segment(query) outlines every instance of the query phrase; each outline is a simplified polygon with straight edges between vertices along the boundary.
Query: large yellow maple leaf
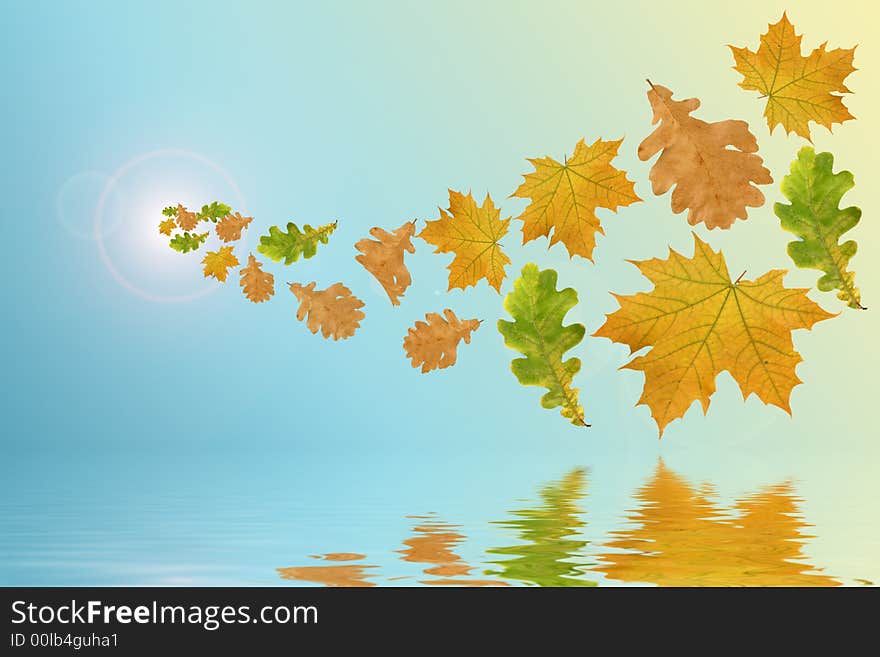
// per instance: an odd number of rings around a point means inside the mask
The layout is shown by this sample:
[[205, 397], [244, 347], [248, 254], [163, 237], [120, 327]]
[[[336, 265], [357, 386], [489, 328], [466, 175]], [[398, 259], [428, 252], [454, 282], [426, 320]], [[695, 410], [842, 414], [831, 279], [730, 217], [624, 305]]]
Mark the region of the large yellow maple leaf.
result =
[[502, 252], [499, 241], [507, 232], [511, 218], [500, 219], [500, 211], [487, 193], [482, 206], [478, 206], [471, 193], [465, 195], [449, 189], [449, 211], [440, 210], [439, 220], [428, 221], [418, 237], [435, 246], [435, 253], [455, 252], [455, 257], [449, 266], [448, 289], [476, 286], [477, 282], [483, 278], [500, 293], [501, 283], [505, 276], [504, 267], [511, 262], [507, 255]]
[[807, 289], [785, 288], [781, 282], [786, 270], [772, 270], [753, 281], [731, 279], [722, 253], [714, 251], [694, 234], [694, 256], [688, 258], [670, 249], [669, 258], [633, 262], [654, 285], [653, 291], [627, 296], [614, 296], [621, 305], [595, 334], [629, 346], [631, 353], [650, 346], [650, 350], [623, 367], [645, 372], [644, 390], [638, 404], [648, 405], [662, 435], [664, 428], [674, 419], [682, 417], [694, 400], [699, 400], [705, 413], [715, 389], [715, 379], [720, 372], [728, 371], [739, 385], [744, 399], [754, 392], [764, 403], [778, 406], [790, 414], [790, 392], [800, 381], [794, 369], [803, 358], [793, 349], [791, 330], [811, 327], [817, 322], [833, 316], [806, 297]]
[[787, 134], [792, 132], [811, 140], [809, 121], [814, 122], [831, 130], [832, 124], [854, 119], [843, 103], [840, 93], [852, 93], [842, 81], [856, 69], [852, 65], [855, 48], [826, 50], [825, 42], [805, 57], [801, 54], [801, 36], [796, 34], [785, 13], [777, 23], [769, 25], [768, 32], [761, 36], [757, 51], [731, 46], [736, 64], [733, 68], [743, 75], [744, 80], [738, 85], [744, 89], [758, 91], [768, 99], [764, 114], [771, 132], [778, 125], [782, 125]]
[[550, 157], [528, 159], [536, 171], [524, 175], [524, 181], [511, 196], [531, 199], [530, 203], [519, 218], [523, 221], [523, 244], [542, 236], [550, 237], [550, 246], [562, 241], [571, 256], [579, 255], [592, 261], [596, 233], [604, 234], [599, 218], [595, 214], [597, 208], [605, 208], [616, 212], [618, 208], [643, 200], [634, 193], [634, 183], [626, 178], [626, 172], [615, 168], [611, 164], [623, 140], [609, 141], [598, 139], [589, 147], [582, 138], [575, 147], [573, 155], [561, 163]]

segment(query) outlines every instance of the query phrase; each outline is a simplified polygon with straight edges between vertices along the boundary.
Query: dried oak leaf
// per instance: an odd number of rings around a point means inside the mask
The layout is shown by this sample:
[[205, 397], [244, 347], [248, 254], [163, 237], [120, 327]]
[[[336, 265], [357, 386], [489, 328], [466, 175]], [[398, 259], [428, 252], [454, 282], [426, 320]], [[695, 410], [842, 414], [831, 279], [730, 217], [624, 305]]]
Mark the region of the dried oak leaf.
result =
[[650, 177], [655, 195], [662, 195], [675, 185], [671, 201], [672, 211], [677, 214], [689, 208], [687, 220], [691, 226], [703, 221], [708, 228], [729, 228], [737, 218], [746, 219], [747, 207], [758, 207], [764, 204], [764, 194], [754, 185], [772, 183], [772, 177], [756, 152], [758, 148], [756, 139], [744, 121], [728, 120], [708, 124], [689, 115], [701, 105], [697, 98], [678, 101], [672, 99], [672, 91], [665, 87], [653, 84], [647, 94], [653, 110], [653, 123], [661, 123], [638, 147], [638, 157], [644, 161], [663, 151], [651, 170]]
[[228, 214], [217, 223], [215, 229], [216, 233], [220, 240], [226, 243], [240, 239], [243, 229], [246, 229], [253, 219], [252, 217], [244, 217], [238, 212], [232, 214]]
[[396, 306], [400, 304], [399, 300], [413, 280], [404, 262], [404, 252], [414, 253], [415, 249], [410, 240], [415, 232], [415, 221], [405, 223], [391, 233], [379, 227], [372, 227], [369, 234], [376, 239], [363, 238], [355, 244], [355, 248], [362, 253], [354, 258], [369, 271], [384, 288], [392, 304]]
[[262, 271], [260, 262], [256, 260], [255, 256], [250, 254], [247, 266], [240, 270], [240, 283], [244, 294], [251, 302], [258, 303], [268, 300], [274, 293], [274, 276], [270, 273]]
[[402, 345], [414, 368], [421, 366], [422, 373], [437, 369], [441, 369], [453, 366], [456, 362], [458, 344], [463, 339], [466, 344], [470, 343], [471, 333], [479, 328], [481, 321], [474, 319], [460, 321], [451, 309], [445, 309], [443, 313], [446, 319], [437, 313], [425, 314], [427, 322], [417, 321], [414, 327], [409, 329]]
[[654, 285], [653, 291], [627, 296], [614, 296], [621, 305], [595, 334], [629, 346], [631, 354], [646, 347], [652, 348], [623, 367], [645, 372], [644, 389], [638, 404], [648, 405], [662, 435], [664, 428], [674, 419], [682, 417], [696, 399], [706, 413], [718, 374], [726, 370], [739, 385], [744, 399], [753, 393], [766, 404], [773, 404], [791, 414], [790, 392], [800, 381], [795, 372], [796, 365], [803, 360], [792, 345], [791, 330], [812, 327], [816, 322], [833, 317], [807, 297], [807, 289], [783, 287], [784, 270], [771, 270], [754, 281], [730, 279], [724, 256], [694, 235], [694, 255], [690, 259], [672, 250], [666, 260], [655, 259], [633, 262]]
[[207, 252], [202, 261], [204, 265], [204, 278], [213, 277], [222, 282], [226, 281], [229, 267], [238, 266], [239, 262], [237, 258], [233, 253], [233, 246], [225, 246], [214, 252]]
[[449, 189], [449, 204], [448, 213], [441, 208], [439, 220], [428, 221], [418, 237], [435, 246], [435, 253], [454, 253], [455, 257], [449, 266], [448, 289], [476, 286], [478, 281], [485, 278], [490, 286], [500, 293], [500, 287], [505, 275], [504, 267], [511, 261], [502, 251], [499, 241], [507, 232], [511, 218], [500, 220], [500, 213], [487, 193], [482, 206], [478, 206], [471, 193], [465, 195]]
[[349, 289], [341, 283], [336, 283], [324, 290], [315, 290], [315, 281], [305, 286], [297, 283], [289, 283], [290, 290], [300, 302], [296, 318], [302, 322], [308, 316], [306, 323], [309, 330], [314, 334], [320, 329], [323, 337], [327, 338], [332, 336], [334, 340], [345, 339], [352, 336], [360, 325], [360, 321], [366, 315], [359, 309], [365, 306], [363, 302], [351, 293]]
[[192, 231], [199, 224], [200, 219], [197, 213], [188, 211], [185, 207], [178, 203], [176, 218], [177, 223], [180, 228], [185, 231]]

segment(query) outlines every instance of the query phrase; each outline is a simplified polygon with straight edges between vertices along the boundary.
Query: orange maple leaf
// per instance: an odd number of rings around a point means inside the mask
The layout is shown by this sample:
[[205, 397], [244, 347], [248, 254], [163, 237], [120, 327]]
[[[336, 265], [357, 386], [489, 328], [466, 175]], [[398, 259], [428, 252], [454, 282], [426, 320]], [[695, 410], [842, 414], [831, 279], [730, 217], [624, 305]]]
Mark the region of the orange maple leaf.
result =
[[437, 313], [428, 313], [425, 317], [427, 322], [417, 321], [414, 327], [409, 329], [402, 345], [414, 368], [421, 366], [421, 373], [452, 366], [456, 363], [458, 343], [462, 340], [469, 345], [472, 332], [479, 328], [481, 321], [474, 319], [460, 321], [450, 308], [443, 311], [445, 318]]
[[260, 262], [256, 260], [255, 256], [250, 254], [247, 266], [240, 270], [240, 285], [245, 296], [251, 301], [255, 303], [259, 303], [268, 300], [274, 293], [274, 276], [270, 273], [262, 271]]
[[596, 233], [605, 233], [595, 212], [599, 207], [615, 211], [619, 208], [643, 200], [634, 193], [634, 183], [626, 178], [626, 172], [615, 168], [611, 164], [623, 140], [609, 141], [598, 139], [588, 147], [582, 138], [575, 147], [574, 154], [561, 163], [550, 157], [528, 159], [536, 171], [524, 175], [524, 181], [512, 196], [531, 199], [530, 203], [519, 218], [523, 221], [523, 244], [542, 236], [550, 237], [550, 246], [562, 241], [571, 256], [579, 255], [592, 261]]
[[366, 315], [359, 309], [365, 306], [363, 302], [351, 293], [351, 290], [341, 283], [336, 283], [324, 290], [315, 290], [315, 281], [305, 286], [297, 283], [289, 283], [289, 290], [301, 301], [296, 318], [301, 321], [307, 317], [307, 327], [314, 334], [320, 329], [324, 338], [333, 337], [334, 340], [345, 339], [352, 336], [360, 325], [360, 321]]
[[747, 207], [760, 207], [766, 198], [754, 184], [767, 184], [773, 182], [769, 170], [762, 165], [762, 160], [757, 154], [757, 142], [745, 121], [728, 120], [710, 124], [689, 115], [701, 105], [697, 98], [680, 101], [673, 100], [669, 88], [649, 83], [651, 87], [647, 94], [653, 110], [653, 123], [661, 123], [638, 147], [638, 157], [644, 161], [663, 151], [650, 171], [654, 195], [662, 195], [675, 185], [672, 197], [672, 211], [677, 214], [688, 208], [688, 223], [692, 225], [702, 222], [710, 229], [717, 227], [729, 228], [737, 218], [746, 219]]
[[400, 304], [399, 297], [403, 296], [405, 291], [412, 282], [411, 276], [404, 262], [404, 252], [414, 253], [415, 249], [410, 240], [415, 232], [415, 221], [405, 223], [391, 233], [379, 227], [372, 227], [369, 234], [377, 239], [364, 238], [355, 243], [355, 248], [362, 253], [354, 258], [365, 267], [377, 280], [385, 290], [392, 304], [396, 306]]
[[482, 206], [478, 206], [470, 192], [466, 195], [449, 189], [449, 211], [440, 210], [439, 220], [428, 221], [418, 237], [435, 246], [435, 253], [454, 253], [455, 257], [449, 266], [448, 289], [476, 286], [478, 281], [485, 278], [490, 286], [500, 293], [500, 287], [505, 275], [504, 267], [511, 261], [501, 250], [499, 241], [507, 232], [511, 218], [500, 220], [500, 213], [487, 193]]
[[714, 251], [694, 234], [694, 257], [687, 258], [671, 250], [667, 260], [655, 259], [633, 262], [654, 285], [653, 291], [629, 296], [615, 296], [621, 307], [610, 315], [595, 334], [629, 346], [632, 353], [650, 345], [650, 350], [623, 367], [645, 372], [644, 388], [639, 403], [649, 407], [661, 434], [668, 423], [684, 415], [694, 400], [699, 400], [705, 414], [715, 389], [715, 379], [720, 372], [728, 371], [739, 385], [744, 399], [753, 393], [766, 404], [776, 405], [791, 414], [790, 392], [800, 381], [794, 370], [802, 358], [793, 348], [791, 330], [810, 328], [817, 322], [833, 316], [806, 297], [808, 289], [785, 288], [781, 282], [786, 270], [772, 270], [755, 280], [731, 280], [723, 255]]
[[241, 238], [242, 231], [252, 222], [253, 217], [244, 217], [238, 212], [227, 215], [217, 223], [215, 229], [216, 233], [221, 241], [226, 242], [235, 241]]
[[852, 93], [844, 84], [844, 79], [856, 69], [852, 66], [855, 48], [826, 50], [825, 42], [805, 57], [801, 54], [801, 36], [796, 34], [793, 26], [784, 12], [779, 22], [769, 25], [768, 32], [760, 37], [760, 44], [757, 51], [731, 46], [735, 61], [734, 69], [743, 75], [743, 81], [738, 85], [744, 89], [758, 91], [767, 99], [764, 115], [771, 132], [778, 125], [782, 125], [787, 134], [793, 132], [811, 141], [809, 121], [830, 129], [834, 123], [841, 123], [854, 118], [844, 104], [840, 93]]

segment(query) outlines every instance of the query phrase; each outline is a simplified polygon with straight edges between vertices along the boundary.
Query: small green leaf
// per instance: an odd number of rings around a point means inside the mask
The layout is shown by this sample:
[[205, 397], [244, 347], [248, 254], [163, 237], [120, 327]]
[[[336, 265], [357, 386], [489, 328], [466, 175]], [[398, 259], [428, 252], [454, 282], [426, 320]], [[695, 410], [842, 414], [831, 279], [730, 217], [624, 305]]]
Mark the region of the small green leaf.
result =
[[298, 260], [300, 256], [306, 259], [310, 258], [316, 254], [318, 243], [327, 244], [330, 235], [336, 228], [337, 222], [330, 223], [313, 229], [309, 224], [305, 224], [302, 233], [295, 224], [291, 222], [287, 224], [287, 232], [282, 232], [278, 226], [269, 227], [269, 235], [261, 236], [257, 250], [264, 255], [277, 262], [283, 259], [285, 265], [289, 265]]
[[232, 208], [225, 204], [216, 201], [208, 205], [203, 205], [199, 215], [199, 220], [209, 220], [213, 222], [216, 222], [232, 212]]
[[561, 406], [561, 415], [577, 426], [586, 426], [583, 409], [578, 403], [578, 390], [571, 387], [573, 377], [580, 369], [581, 363], [578, 358], [562, 359], [565, 352], [580, 343], [586, 333], [583, 324], [561, 325], [566, 313], [578, 303], [577, 292], [571, 288], [556, 291], [557, 272], [551, 269], [541, 271], [535, 264], [530, 263], [523, 268], [521, 276], [514, 281], [514, 290], [505, 297], [504, 305], [515, 321], [499, 320], [498, 327], [505, 340], [505, 345], [525, 355], [512, 361], [511, 369], [521, 384], [541, 386], [548, 389], [541, 399], [542, 407], [550, 409]]
[[184, 232], [173, 237], [170, 241], [169, 246], [173, 249], [182, 253], [198, 250], [201, 244], [204, 243], [208, 236], [208, 233], [192, 234], [188, 232]]
[[860, 292], [854, 283], [854, 273], [847, 270], [848, 263], [857, 250], [857, 243], [852, 240], [839, 244], [841, 236], [860, 222], [861, 211], [858, 207], [838, 208], [843, 195], [854, 186], [853, 174], [847, 170], [833, 174], [833, 154], [825, 152], [817, 154], [808, 146], [801, 149], [791, 167], [791, 173], [783, 179], [781, 189], [792, 204], [775, 203], [774, 210], [783, 228], [801, 238], [788, 244], [788, 253], [798, 267], [822, 270], [825, 274], [818, 280], [818, 289], [823, 291], [838, 290], [838, 298], [846, 302], [850, 308], [862, 309]]
[[162, 214], [167, 217], [176, 217], [177, 213], [177, 208], [173, 206], [169, 206], [162, 209]]

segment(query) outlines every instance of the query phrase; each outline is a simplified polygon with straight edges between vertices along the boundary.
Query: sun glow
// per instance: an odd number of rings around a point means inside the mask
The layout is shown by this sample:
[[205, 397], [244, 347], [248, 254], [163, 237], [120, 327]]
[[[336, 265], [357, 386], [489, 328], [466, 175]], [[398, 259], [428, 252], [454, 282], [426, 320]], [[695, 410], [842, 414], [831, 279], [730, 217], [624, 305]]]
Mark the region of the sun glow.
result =
[[[215, 200], [221, 200], [234, 206], [238, 211], [245, 212], [245, 202], [235, 181], [224, 169], [204, 156], [186, 151], [169, 149], [149, 152], [130, 160], [110, 176], [97, 203], [94, 214], [94, 236], [100, 258], [116, 281], [131, 292], [147, 300], [164, 303], [186, 302], [205, 296], [220, 287], [217, 283], [205, 281], [201, 275], [199, 263], [206, 249], [215, 249], [217, 240], [211, 224], [201, 224], [195, 232], [209, 232], [208, 242], [196, 253], [180, 254], [168, 247], [169, 238], [158, 232], [162, 208], [179, 202], [193, 209]], [[107, 228], [119, 225], [119, 229], [111, 231]]]

